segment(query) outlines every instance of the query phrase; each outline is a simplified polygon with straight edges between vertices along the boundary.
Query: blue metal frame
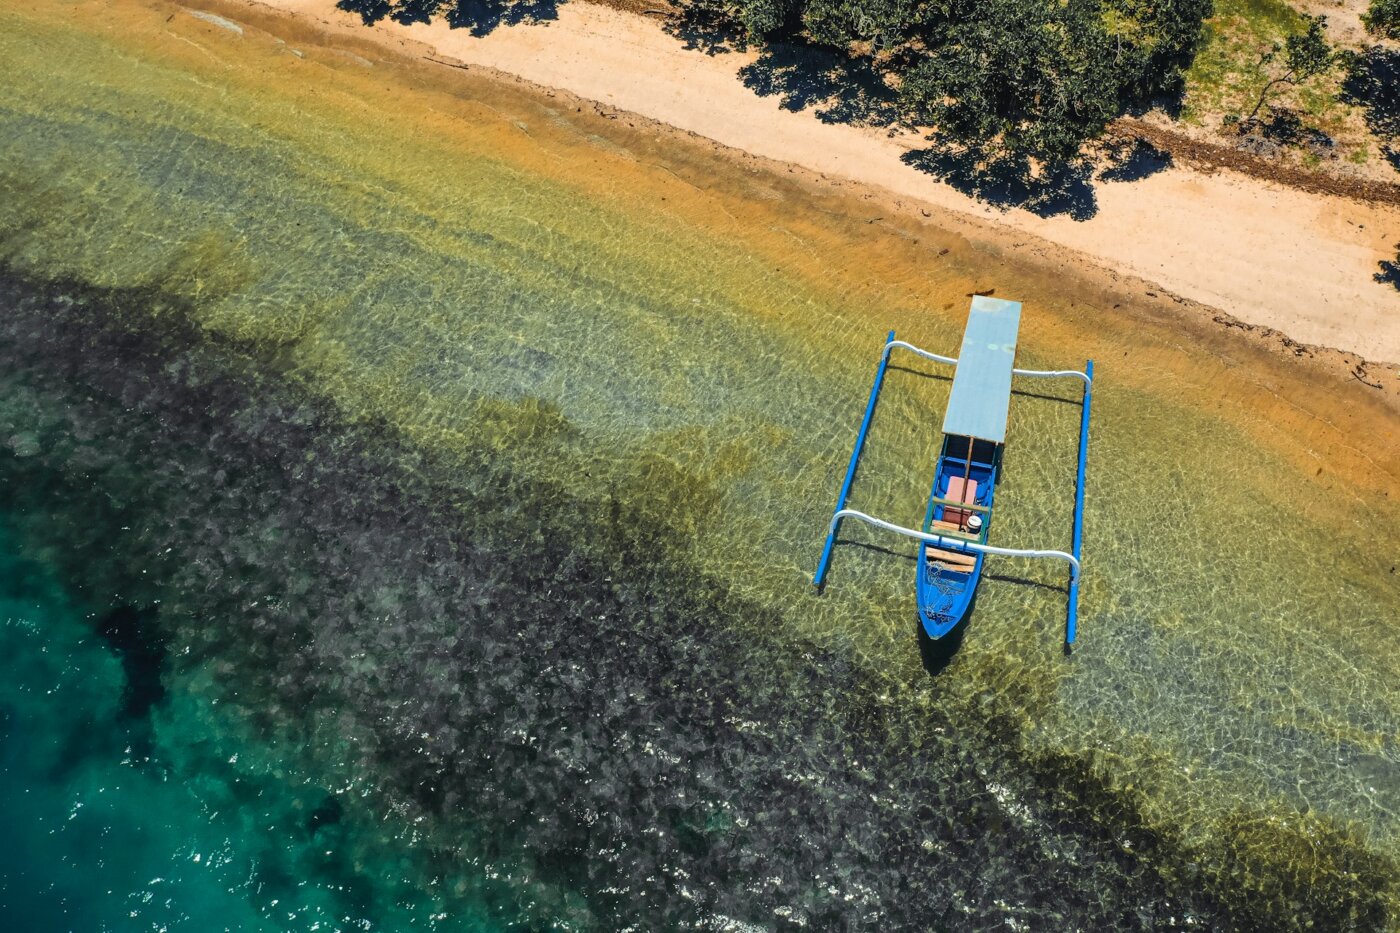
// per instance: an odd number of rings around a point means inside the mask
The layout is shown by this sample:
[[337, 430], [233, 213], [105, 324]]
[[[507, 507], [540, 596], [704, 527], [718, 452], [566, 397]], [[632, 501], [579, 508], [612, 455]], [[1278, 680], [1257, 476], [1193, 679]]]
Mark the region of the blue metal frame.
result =
[[[1093, 360], [1087, 360], [1085, 374], [1089, 377], [1085, 384], [1082, 404], [1080, 441], [1079, 445], [1072, 541], [1072, 554], [1078, 561], [1081, 557], [1083, 534], [1083, 517], [1085, 497], [1086, 465], [1094, 368]], [[1080, 574], [1073, 573], [1069, 585], [1069, 603], [1066, 628], [1066, 649], [1076, 640]]]
[[[891, 329], [883, 350], [868, 402], [833, 515], [840, 512], [844, 508], [856, 471], [862, 449], [871, 424], [890, 355], [889, 343], [895, 339], [895, 332]], [[826, 539], [819, 565], [813, 580], [814, 585], [820, 589], [823, 584], [829, 565], [840, 522], [833, 522]]]
[[[1039, 376], [1079, 376], [1085, 379], [1082, 403], [1073, 523], [1071, 555], [1056, 551], [1019, 551], [1012, 549], [1000, 549], [939, 539], [940, 544], [955, 543], [977, 551], [1037, 557], [1050, 556], [1071, 560], [1072, 568], [1069, 584], [1065, 644], [1067, 653], [1076, 640], [1083, 539], [1083, 517], [1085, 498], [1087, 455], [1094, 372], [1094, 360], [1087, 360], [1085, 372], [1012, 370], [1017, 374]], [[813, 583], [819, 590], [824, 584], [841, 524], [846, 512], [846, 505], [877, 404], [896, 332], [891, 329], [885, 343], [864, 414], [838, 497]], [[922, 538], [925, 534], [891, 525], [857, 512], [851, 512], [854, 516], [888, 530]], [[902, 343], [919, 355], [942, 361], [946, 359]]]

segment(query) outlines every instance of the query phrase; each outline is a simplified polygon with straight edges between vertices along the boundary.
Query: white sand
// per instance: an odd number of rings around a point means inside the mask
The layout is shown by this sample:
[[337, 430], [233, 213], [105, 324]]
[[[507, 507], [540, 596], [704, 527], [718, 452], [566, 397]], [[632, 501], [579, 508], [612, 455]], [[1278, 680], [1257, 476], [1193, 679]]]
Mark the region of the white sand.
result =
[[1098, 213], [1083, 222], [1064, 215], [1043, 219], [1023, 210], [999, 212], [900, 162], [901, 153], [920, 144], [917, 137], [891, 137], [870, 129], [821, 123], [813, 113], [783, 111], [776, 97], [759, 97], [743, 85], [736, 73], [756, 55], [733, 53], [710, 56], [686, 49], [654, 19], [580, 2], [562, 4], [556, 22], [499, 28], [482, 39], [439, 22], [405, 27], [387, 20], [369, 30], [356, 17], [334, 9], [332, 0], [255, 0], [407, 52], [486, 66], [687, 130], [729, 147], [889, 191], [913, 212], [921, 204], [974, 216], [1018, 233], [1015, 250], [1038, 251], [1037, 237], [1079, 252], [1112, 272], [1140, 277], [1178, 295], [1218, 308], [1241, 320], [1274, 328], [1301, 342], [1346, 350], [1376, 361], [1400, 361], [1400, 290], [1373, 280], [1382, 260], [1395, 261], [1400, 237], [1400, 209], [1303, 192], [1230, 172], [1207, 174], [1173, 167], [1137, 181], [1096, 183]]

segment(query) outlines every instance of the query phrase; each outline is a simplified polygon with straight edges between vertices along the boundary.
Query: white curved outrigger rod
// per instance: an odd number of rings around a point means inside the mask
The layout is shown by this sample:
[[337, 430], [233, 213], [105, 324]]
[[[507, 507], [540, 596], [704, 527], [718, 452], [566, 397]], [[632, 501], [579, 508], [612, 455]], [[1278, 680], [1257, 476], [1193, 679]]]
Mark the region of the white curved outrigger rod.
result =
[[882, 352], [887, 359], [892, 349], [897, 348], [906, 349], [921, 357], [934, 361], [956, 366], [957, 358], [945, 356], [933, 353], [901, 340], [890, 339]]
[[963, 548], [979, 552], [1004, 556], [1032, 558], [1051, 558], [1065, 561], [1071, 565], [1071, 583], [1077, 583], [1081, 569], [1080, 560], [1073, 555], [1064, 551], [1047, 549], [1013, 549], [980, 544], [956, 538], [949, 538], [894, 524], [853, 509], [842, 509], [835, 513], [829, 527], [830, 532], [834, 534], [841, 520], [848, 517], [856, 519], [876, 527], [937, 546]]
[[[936, 362], [952, 365], [956, 365], [959, 359], [934, 353], [920, 348], [905, 341], [890, 339], [884, 347], [883, 356], [888, 359], [890, 352], [896, 348], [906, 349], [923, 358]], [[1042, 371], [1013, 368], [1012, 374], [1016, 375], [1040, 378], [1069, 377], [1076, 377], [1084, 381], [1086, 386], [1092, 385], [1092, 376], [1088, 373], [1075, 370], [1060, 370]]]

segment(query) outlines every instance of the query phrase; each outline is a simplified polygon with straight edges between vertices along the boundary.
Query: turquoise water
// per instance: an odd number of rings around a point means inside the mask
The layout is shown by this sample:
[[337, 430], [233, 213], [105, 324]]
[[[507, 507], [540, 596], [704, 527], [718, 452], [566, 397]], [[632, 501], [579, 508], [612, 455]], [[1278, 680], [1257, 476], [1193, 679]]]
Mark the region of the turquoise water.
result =
[[0, 851], [0, 910], [14, 930], [276, 929], [261, 922], [251, 900], [257, 854], [230, 841], [238, 826], [232, 814], [211, 812], [209, 799], [168, 768], [145, 723], [127, 719], [123, 709], [124, 675], [121, 661], [94, 633], [90, 621], [40, 564], [26, 559], [0, 523], [0, 647], [10, 672], [0, 685], [4, 729], [0, 744], [0, 806], [5, 814], [5, 846]]
[[65, 591], [43, 563], [28, 557], [0, 518], [0, 647], [10, 672], [0, 684], [0, 807], [5, 815], [5, 845], [0, 850], [0, 914], [11, 931], [293, 930], [390, 929], [493, 930], [498, 926], [459, 907], [450, 918], [439, 916], [414, 880], [395, 879], [390, 859], [366, 873], [347, 863], [347, 826], [335, 793], [288, 772], [276, 750], [230, 737], [216, 707], [185, 691], [133, 698], [130, 685], [159, 678], [160, 659], [131, 659], [140, 646], [117, 647], [100, 630], [137, 615], [123, 609], [96, 621], [77, 595]]

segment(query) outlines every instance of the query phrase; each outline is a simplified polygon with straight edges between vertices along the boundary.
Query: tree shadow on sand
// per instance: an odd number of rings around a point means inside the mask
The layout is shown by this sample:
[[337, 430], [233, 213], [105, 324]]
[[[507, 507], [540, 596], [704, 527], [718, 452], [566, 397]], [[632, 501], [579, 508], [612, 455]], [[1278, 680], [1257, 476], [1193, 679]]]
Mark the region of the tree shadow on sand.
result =
[[557, 20], [559, 0], [516, 0], [510, 3], [499, 0], [458, 0], [447, 15], [447, 21], [452, 28], [467, 28], [473, 36], [484, 36], [503, 25], [508, 26]]
[[1383, 153], [1396, 169], [1400, 171], [1400, 149], [1396, 146], [1400, 138], [1400, 52], [1376, 46], [1355, 57], [1342, 86], [1342, 101], [1364, 109], [1367, 126], [1378, 138], [1385, 141]]
[[[1088, 220], [1097, 212], [1094, 182], [1131, 182], [1147, 177], [1171, 165], [1170, 156], [1138, 141], [1111, 141], [1100, 146], [1093, 158], [1034, 172], [1028, 159], [1001, 158], [991, 163], [966, 149], [930, 140], [931, 145], [903, 154], [902, 161], [945, 182], [965, 194], [1004, 209], [1021, 208], [1042, 216], [1067, 215], [1077, 220]], [[868, 58], [852, 57], [844, 52], [798, 42], [777, 42], [762, 49], [756, 61], [739, 69], [742, 82], [759, 96], [777, 96], [783, 109], [795, 112], [811, 110], [821, 122], [895, 129], [901, 124], [897, 95]], [[721, 24], [698, 19], [681, 31], [673, 24], [673, 32], [713, 54], [742, 47]]]
[[[1367, 127], [1384, 142], [1382, 152], [1396, 170], [1400, 172], [1400, 51], [1374, 46], [1354, 59], [1342, 87], [1343, 101], [1364, 108]], [[1378, 283], [1391, 286], [1400, 292], [1400, 244], [1396, 244], [1397, 252], [1395, 260], [1382, 260], [1373, 278]]]
[[799, 43], [776, 43], [763, 50], [758, 60], [740, 69], [742, 83], [760, 96], [779, 96], [782, 108], [794, 112], [813, 108], [816, 116], [824, 123], [850, 123], [864, 125], [890, 126], [899, 119], [895, 92], [887, 85], [869, 61]]
[[1171, 156], [1139, 140], [1106, 143], [1097, 157], [1034, 170], [1027, 159], [1005, 158], [989, 162], [973, 152], [959, 148], [938, 145], [909, 151], [901, 157], [905, 163], [938, 178], [964, 194], [1004, 210], [1022, 209], [1041, 217], [1066, 215], [1077, 221], [1085, 221], [1096, 215], [1098, 208], [1094, 182], [1132, 182], [1151, 176], [1171, 165]]
[[1026, 158], [1006, 158], [988, 163], [969, 151], [949, 146], [919, 148], [903, 155], [904, 163], [934, 176], [962, 193], [1002, 210], [1027, 210], [1039, 217], [1069, 216], [1072, 220], [1087, 221], [1100, 211], [1094, 182], [1136, 182], [1172, 166], [1172, 155], [1138, 139], [1114, 139], [1102, 144], [1092, 158], [1032, 170]]
[[467, 28], [473, 36], [481, 37], [489, 34], [499, 27], [556, 20], [559, 0], [396, 0], [392, 4], [384, 0], [338, 0], [336, 7], [358, 15], [366, 25], [372, 25], [387, 17], [405, 25], [430, 22], [434, 16], [441, 15], [451, 28]]
[[1099, 172], [1098, 180], [1110, 182], [1135, 182], [1156, 174], [1172, 166], [1172, 157], [1170, 153], [1159, 149], [1140, 139], [1114, 141], [1104, 147], [1103, 158], [1106, 164]]
[[1398, 245], [1396, 261], [1384, 260], [1379, 263], [1380, 271], [1374, 275], [1374, 280], [1381, 284], [1388, 284], [1400, 292], [1400, 245]]
[[700, 51], [710, 56], [748, 50], [748, 40], [744, 30], [735, 24], [732, 14], [723, 6], [717, 3], [695, 2], [684, 4], [678, 13], [667, 18], [663, 26], [664, 31], [683, 42], [685, 50]]

